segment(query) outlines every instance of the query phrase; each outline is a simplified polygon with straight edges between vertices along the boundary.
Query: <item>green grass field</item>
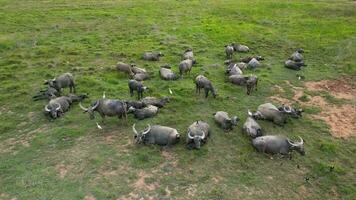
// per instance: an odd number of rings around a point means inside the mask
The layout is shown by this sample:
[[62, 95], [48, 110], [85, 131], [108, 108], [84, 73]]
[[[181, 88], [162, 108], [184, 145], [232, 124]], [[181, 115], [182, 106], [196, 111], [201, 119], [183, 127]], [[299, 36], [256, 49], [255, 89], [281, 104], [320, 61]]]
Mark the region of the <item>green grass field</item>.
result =
[[[307, 81], [339, 78], [344, 75], [356, 77], [356, 2], [347, 0], [293, 1], [274, 0], [174, 1], [139, 1], [33, 0], [0, 0], [0, 199], [34, 200], [53, 199], [208, 199], [356, 199], [356, 138], [338, 139], [331, 137], [328, 125], [322, 121], [310, 119], [309, 114], [317, 114], [320, 110], [314, 107], [304, 107], [306, 112], [302, 119], [290, 120], [285, 127], [274, 126], [271, 122], [258, 121], [267, 134], [281, 134], [296, 140], [298, 135], [305, 139], [306, 156], [295, 153], [292, 160], [260, 154], [253, 149], [248, 138], [241, 133], [241, 124], [245, 121], [247, 109], [256, 109], [259, 104], [267, 102], [269, 97], [276, 94], [273, 85], [278, 85], [286, 91], [286, 96], [292, 97], [290, 86], [284, 83], [286, 79], [296, 86], [303, 87], [303, 82], [297, 80], [296, 73], [304, 75]], [[117, 61], [136, 64], [149, 70], [153, 78], [144, 83], [152, 89], [145, 96], [171, 96], [172, 100], [155, 118], [138, 121], [130, 115], [127, 122], [108, 117], [102, 131], [76, 104], [60, 119], [51, 122], [42, 114], [46, 101], [33, 102], [31, 96], [44, 86], [43, 81], [65, 72], [74, 73], [78, 93], [90, 93], [90, 98], [84, 101], [85, 106], [100, 97], [105, 90], [107, 98], [130, 99], [127, 85], [128, 77], [113, 70]], [[238, 42], [248, 45], [253, 52], [246, 54], [234, 54], [235, 58], [259, 54], [265, 57], [264, 66], [258, 70], [244, 72], [258, 75], [260, 79], [258, 91], [249, 96], [245, 94], [245, 88], [234, 86], [226, 82], [224, 45], [232, 42]], [[140, 130], [148, 124], [159, 124], [174, 127], [182, 134], [182, 141], [177, 145], [167, 150], [156, 146], [134, 146], [131, 127], [134, 122]], [[161, 81], [158, 75], [159, 66], [168, 62], [177, 73], [182, 52], [188, 47], [193, 47], [198, 64], [194, 67], [190, 76], [174, 82]], [[212, 137], [202, 149], [190, 151], [185, 148], [186, 129], [193, 122], [200, 119], [209, 122], [213, 131]], [[232, 133], [225, 133], [213, 123], [212, 113], [222, 109], [239, 116], [242, 120]], [[202, 73], [211, 80], [217, 89], [219, 96], [215, 99], [195, 95], [194, 77]], [[285, 69], [282, 62], [299, 46], [306, 50], [305, 57], [308, 67], [298, 72]], [[145, 62], [139, 58], [146, 51], [161, 51], [166, 55], [160, 62]], [[169, 95], [168, 88], [172, 88], [174, 95]], [[100, 116], [95, 120], [100, 122]]]

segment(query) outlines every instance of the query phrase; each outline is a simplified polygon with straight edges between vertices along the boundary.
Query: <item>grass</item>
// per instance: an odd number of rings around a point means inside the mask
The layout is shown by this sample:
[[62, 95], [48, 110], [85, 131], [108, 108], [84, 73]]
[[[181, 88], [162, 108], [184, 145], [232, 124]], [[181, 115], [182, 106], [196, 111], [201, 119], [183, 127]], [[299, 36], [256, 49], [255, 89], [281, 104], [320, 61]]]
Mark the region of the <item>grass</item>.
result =
[[[213, 199], [355, 199], [355, 138], [344, 140], [332, 138], [325, 123], [305, 117], [299, 120], [291, 120], [285, 127], [277, 127], [261, 120], [260, 124], [268, 134], [280, 134], [295, 139], [298, 134], [306, 140], [306, 156], [302, 157], [296, 154], [292, 160], [265, 156], [254, 151], [248, 138], [241, 134], [240, 126], [230, 133], [225, 133], [214, 124], [211, 114], [219, 110], [225, 110], [245, 120], [247, 109], [254, 109], [274, 94], [272, 86], [279, 85], [290, 94], [290, 87], [284, 81], [289, 80], [293, 85], [302, 86], [301, 82], [297, 80], [296, 73], [304, 75], [307, 81], [335, 78], [345, 75], [355, 76], [356, 4], [351, 1], [256, 1], [155, 1], [86, 1], [82, 0], [66, 1], [0, 0], [0, 164], [0, 199], [84, 199], [88, 194], [100, 199], [134, 198]], [[154, 78], [144, 83], [153, 89], [145, 95], [156, 96], [169, 96], [168, 87], [173, 89], [172, 101], [154, 118], [138, 122], [130, 116], [127, 123], [108, 118], [103, 130], [98, 130], [94, 122], [75, 105], [59, 120], [50, 121], [41, 113], [46, 101], [32, 102], [31, 96], [42, 87], [43, 81], [65, 72], [71, 72], [75, 75], [78, 93], [90, 93], [90, 100], [85, 101], [86, 106], [106, 92], [108, 98], [129, 99], [126, 76], [112, 69], [117, 61], [132, 62], [149, 70]], [[259, 54], [266, 58], [263, 68], [245, 73], [254, 73], [261, 77], [258, 91], [247, 97], [245, 89], [226, 83], [224, 72], [224, 45], [233, 41], [247, 44], [252, 50], [251, 54]], [[140, 130], [148, 123], [175, 127], [183, 136], [181, 143], [169, 149], [152, 146], [139, 147], [132, 144], [131, 126], [134, 122]], [[158, 76], [158, 66], [167, 63], [172, 64], [175, 72], [180, 59], [180, 55], [188, 47], [193, 47], [198, 63], [193, 69], [191, 76], [175, 82], [162, 81]], [[186, 127], [198, 119], [208, 121], [214, 131], [211, 139], [200, 151], [188, 151], [184, 145]], [[219, 95], [216, 99], [195, 95], [193, 79], [197, 74], [205, 74], [217, 88]], [[298, 47], [304, 48], [307, 67], [301, 71], [295, 72], [284, 68], [282, 62]], [[166, 55], [160, 62], [145, 62], [139, 58], [144, 51], [161, 51]], [[327, 94], [323, 95], [331, 103], [343, 103]], [[319, 113], [319, 107], [306, 108], [306, 113]], [[141, 174], [147, 174], [143, 185], [136, 184]], [[235, 58], [245, 56], [237, 54]]]

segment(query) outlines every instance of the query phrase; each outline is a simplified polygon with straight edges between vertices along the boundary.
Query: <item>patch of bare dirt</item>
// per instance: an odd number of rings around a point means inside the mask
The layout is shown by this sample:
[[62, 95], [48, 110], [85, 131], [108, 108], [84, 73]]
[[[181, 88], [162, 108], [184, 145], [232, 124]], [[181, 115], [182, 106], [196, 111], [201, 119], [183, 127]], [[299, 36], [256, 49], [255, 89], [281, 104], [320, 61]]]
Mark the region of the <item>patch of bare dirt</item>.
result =
[[[275, 96], [270, 97], [269, 99], [275, 102], [282, 104], [286, 104], [290, 105], [296, 103], [297, 103], [303, 106], [315, 106], [321, 109], [321, 113], [312, 116], [312, 118], [317, 119], [323, 120], [329, 125], [331, 132], [334, 137], [341, 138], [346, 138], [356, 136], [356, 106], [352, 102], [339, 106], [334, 105], [327, 102], [323, 97], [319, 96], [311, 96], [304, 93], [305, 89], [300, 87], [295, 87], [288, 81], [285, 82], [291, 87], [294, 93], [293, 99], [287, 99], [280, 96], [280, 93]], [[339, 80], [325, 80], [317, 82], [306, 82], [305, 85], [307, 90], [312, 91], [327, 91], [337, 98], [342, 98], [350, 100], [355, 99], [356, 95], [356, 90], [350, 86], [351, 80], [350, 78], [344, 78]], [[299, 99], [303, 96], [307, 96], [308, 101], [302, 101]]]
[[349, 77], [342, 77], [341, 79], [335, 80], [324, 80], [316, 82], [306, 82], [305, 85], [308, 90], [313, 91], [326, 91], [330, 92], [330, 94], [337, 98], [346, 99], [350, 99], [348, 100], [355, 99], [356, 97], [356, 89], [351, 86], [350, 84], [353, 80]]
[[85, 196], [84, 200], [96, 200], [96, 198], [91, 194], [89, 194]]
[[141, 190], [152, 191], [156, 189], [157, 188], [157, 184], [153, 183], [149, 184], [148, 185], [145, 181], [146, 178], [150, 178], [151, 176], [151, 175], [144, 172], [145, 171], [141, 171], [138, 173], [138, 177], [139, 177], [137, 181], [133, 184], [133, 186], [135, 189], [136, 190]]
[[55, 167], [58, 172], [59, 177], [62, 179], [67, 175], [67, 173], [70, 169], [71, 168], [73, 167], [62, 164], [60, 164]]

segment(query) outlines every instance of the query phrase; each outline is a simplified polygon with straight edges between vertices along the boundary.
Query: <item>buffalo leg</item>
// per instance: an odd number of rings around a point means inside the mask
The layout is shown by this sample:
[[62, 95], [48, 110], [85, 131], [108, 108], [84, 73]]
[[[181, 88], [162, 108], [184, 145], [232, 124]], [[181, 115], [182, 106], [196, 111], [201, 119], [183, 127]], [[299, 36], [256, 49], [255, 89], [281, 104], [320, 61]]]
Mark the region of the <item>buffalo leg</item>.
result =
[[134, 94], [132, 89], [130, 87], [130, 96], [132, 97]]
[[205, 91], [205, 98], [207, 98], [209, 93], [209, 90], [208, 89], [204, 89]]

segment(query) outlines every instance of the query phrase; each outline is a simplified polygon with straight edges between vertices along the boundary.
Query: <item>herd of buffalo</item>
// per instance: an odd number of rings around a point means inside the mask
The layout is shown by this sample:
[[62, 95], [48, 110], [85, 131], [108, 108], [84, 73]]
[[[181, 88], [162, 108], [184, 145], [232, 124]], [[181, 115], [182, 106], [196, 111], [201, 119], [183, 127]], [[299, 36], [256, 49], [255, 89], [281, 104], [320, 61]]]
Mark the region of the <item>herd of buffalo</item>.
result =
[[[159, 98], [153, 97], [143, 97], [144, 93], [149, 88], [143, 84], [144, 80], [150, 79], [150, 75], [146, 69], [140, 68], [133, 64], [128, 64], [121, 62], [117, 62], [116, 69], [120, 72], [126, 73], [130, 78], [128, 85], [129, 91], [131, 96], [137, 93], [138, 100], [125, 100], [107, 99], [104, 92], [103, 97], [97, 100], [87, 107], [84, 107], [81, 103], [83, 99], [88, 98], [87, 94], [75, 95], [76, 87], [72, 73], [65, 73], [53, 79], [45, 81], [47, 88], [41, 91], [33, 97], [33, 100], [38, 100], [45, 99], [49, 100], [48, 104], [44, 107], [45, 114], [51, 118], [55, 119], [61, 116], [67, 111], [73, 103], [78, 102], [81, 109], [85, 112], [89, 114], [90, 119], [95, 119], [95, 112], [99, 113], [104, 122], [106, 116], [110, 117], [127, 118], [127, 114], [131, 114], [137, 119], [142, 120], [146, 118], [154, 117], [170, 100], [168, 97]], [[282, 125], [287, 122], [287, 117], [298, 118], [302, 116], [302, 109], [297, 109], [287, 105], [277, 106], [270, 103], [266, 103], [259, 106], [256, 112], [252, 112], [248, 109], [248, 116], [245, 122], [242, 126], [243, 133], [252, 140], [252, 145], [257, 151], [272, 154], [292, 155], [290, 153], [294, 150], [303, 155], [305, 154], [302, 137], [297, 143], [284, 136], [274, 135], [264, 135], [263, 130], [256, 120], [268, 120], [278, 125]], [[248, 52], [251, 50], [245, 45], [233, 43], [225, 46], [225, 52], [228, 59], [224, 62], [227, 66], [225, 71], [228, 76], [228, 80], [233, 84], [246, 87], [248, 96], [253, 90], [257, 91], [258, 77], [254, 75], [243, 75], [244, 69], [255, 69], [261, 66], [260, 62], [265, 59], [261, 56], [250, 56], [242, 58], [238, 61], [232, 60], [234, 52]], [[180, 135], [176, 129], [170, 127], [158, 125], [148, 125], [145, 129], [140, 131], [136, 130], [135, 124], [133, 124], [134, 139], [137, 144], [156, 144], [166, 146], [170, 146], [179, 142]], [[180, 79], [189, 74], [193, 66], [197, 63], [194, 56], [192, 49], [187, 49], [182, 56], [182, 61], [178, 64], [179, 75], [174, 72], [168, 64], [161, 66], [159, 72], [161, 79], [172, 81]], [[192, 149], [200, 149], [202, 145], [206, 143], [211, 134], [210, 125], [206, 122], [199, 120], [194, 122], [188, 127], [186, 140], [187, 148]], [[217, 125], [226, 131], [232, 130], [237, 125], [240, 120], [237, 116], [230, 116], [226, 111], [218, 111], [212, 115]], [[203, 75], [199, 75], [195, 79], [196, 93], [200, 94], [201, 89], [204, 89], [206, 99], [211, 94], [214, 98], [218, 95], [211, 81]], [[284, 64], [286, 68], [298, 70], [305, 66], [302, 55], [303, 49], [297, 49]], [[164, 55], [160, 52], [145, 52], [142, 57], [143, 60], [152, 61], [157, 61]], [[70, 94], [62, 97], [61, 93], [64, 88], [70, 88]], [[98, 123], [98, 128], [101, 128]]]

